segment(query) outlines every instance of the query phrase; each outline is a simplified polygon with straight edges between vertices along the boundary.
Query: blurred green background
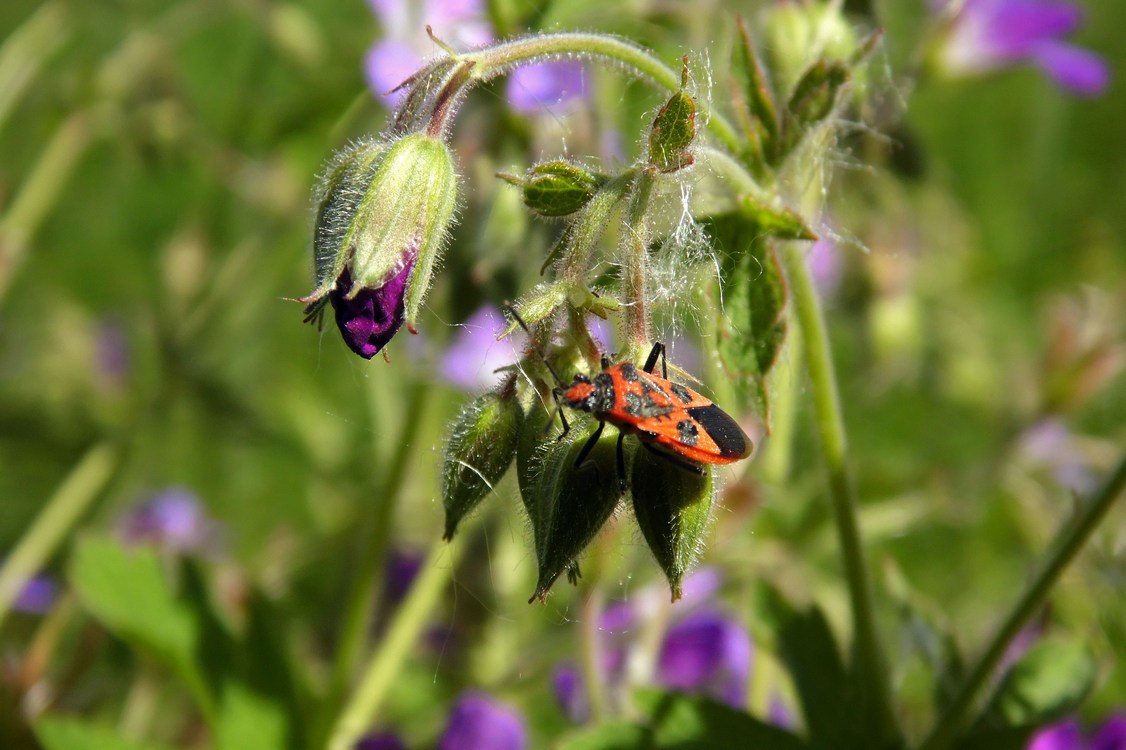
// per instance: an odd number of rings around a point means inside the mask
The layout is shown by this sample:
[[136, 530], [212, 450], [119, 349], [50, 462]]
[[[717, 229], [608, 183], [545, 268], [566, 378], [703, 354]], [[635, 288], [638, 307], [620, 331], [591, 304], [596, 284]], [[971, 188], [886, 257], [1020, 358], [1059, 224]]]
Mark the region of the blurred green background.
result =
[[[528, 126], [505, 113], [495, 89], [474, 94], [458, 133], [465, 194], [457, 236], [433, 293], [420, 338], [395, 340], [388, 363], [354, 358], [334, 331], [303, 326], [297, 297], [311, 291], [309, 191], [324, 159], [350, 138], [381, 130], [386, 113], [365, 88], [360, 61], [380, 30], [363, 0], [6, 2], [0, 4], [0, 471], [0, 554], [12, 547], [81, 455], [103, 440], [122, 444], [122, 460], [82, 530], [105, 530], [136, 501], [173, 484], [193, 489], [226, 528], [228, 575], [264, 588], [292, 618], [294, 636], [316, 671], [337, 629], [343, 597], [372, 532], [410, 549], [429, 546], [442, 531], [436, 480], [445, 423], [466, 396], [436, 376], [440, 351], [479, 302], [512, 299], [535, 283], [550, 234], [505, 205], [491, 174], [551, 155]], [[1126, 46], [1126, 3], [1092, 0], [1079, 42], [1108, 57], [1112, 87], [1097, 100], [1072, 99], [1031, 68], [960, 81], [911, 77], [926, 8], [888, 0], [875, 6], [888, 42], [875, 58], [875, 85], [884, 87], [873, 128], [846, 137], [829, 199], [835, 228], [857, 242], [838, 242], [844, 278], [827, 303], [869, 550], [879, 580], [893, 565], [971, 650], [989, 631], [1074, 503], [1067, 487], [1092, 488], [1126, 445], [1126, 388], [1121, 374], [1126, 308]], [[732, 477], [707, 559], [730, 572], [732, 601], [747, 603], [743, 584], [763, 576], [818, 597], [844, 622], [839, 562], [800, 382], [802, 412], [789, 477], [765, 482], [755, 464]], [[443, 662], [466, 682], [501, 683], [519, 657], [535, 675], [574, 645], [568, 622], [580, 604], [562, 585], [546, 609], [526, 607], [536, 568], [514, 493], [509, 489], [481, 515], [466, 569], [456, 573], [450, 618], [474, 620], [465, 656]], [[1126, 675], [1116, 655], [1126, 652], [1126, 539], [1119, 507], [1056, 595], [1048, 625], [1086, 640], [1103, 663], [1091, 715], [1126, 704]], [[686, 50], [729, 44], [730, 12], [755, 16], [756, 4], [710, 2], [707, 13], [643, 2], [628, 9], [585, 2], [505, 4], [517, 28], [571, 25], [629, 35], [673, 61]], [[590, 108], [608, 120], [636, 122], [660, 100], [641, 86], [600, 74], [591, 79], [609, 87]], [[621, 597], [659, 576], [639, 541], [619, 533], [608, 594]], [[113, 695], [91, 677], [60, 709], [112, 713]], [[418, 710], [435, 666], [418, 663], [393, 709], [404, 716]], [[922, 716], [927, 689], [910, 659], [896, 673], [897, 686]], [[124, 651], [100, 654], [96, 680], [120, 687], [131, 666]], [[1065, 434], [1047, 453], [1028, 450], [1028, 431], [1048, 419]], [[383, 501], [394, 470], [404, 473], [397, 508]], [[34, 625], [21, 618], [9, 633], [17, 646]], [[69, 546], [62, 547], [48, 570], [62, 576]], [[891, 606], [884, 606], [886, 632], [898, 632]]]

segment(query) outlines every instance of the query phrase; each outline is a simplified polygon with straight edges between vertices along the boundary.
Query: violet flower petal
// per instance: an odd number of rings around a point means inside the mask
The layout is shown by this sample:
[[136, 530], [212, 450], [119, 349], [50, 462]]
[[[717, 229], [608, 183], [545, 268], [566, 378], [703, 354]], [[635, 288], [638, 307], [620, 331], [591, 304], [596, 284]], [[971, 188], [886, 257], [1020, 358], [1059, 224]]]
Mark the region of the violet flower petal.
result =
[[499, 379], [496, 369], [518, 362], [525, 337], [521, 334], [514, 334], [499, 342], [496, 337], [505, 330], [506, 324], [501, 312], [489, 305], [485, 305], [472, 314], [461, 326], [457, 335], [442, 357], [439, 369], [442, 376], [453, 385], [473, 393], [481, 393], [496, 385]]
[[117, 525], [118, 535], [126, 545], [150, 544], [181, 553], [203, 552], [216, 541], [219, 531], [218, 525], [209, 518], [195, 493], [185, 488], [173, 487], [156, 494], [122, 516]]
[[658, 661], [657, 681], [666, 687], [692, 692], [701, 692], [735, 707], [742, 707], [745, 702], [746, 689], [750, 671], [752, 649], [749, 635], [739, 624], [715, 610], [705, 609], [692, 614], [671, 628], [664, 639]]
[[559, 113], [569, 102], [585, 95], [585, 76], [582, 64], [572, 59], [523, 66], [516, 69], [508, 76], [507, 97], [513, 108], [522, 113], [550, 112]]
[[26, 614], [42, 615], [47, 613], [51, 608], [58, 595], [58, 586], [54, 580], [46, 576], [36, 576], [27, 581], [19, 591], [11, 605], [12, 610]]
[[982, 13], [983, 41], [992, 55], [1008, 59], [1015, 59], [1029, 55], [1034, 45], [1044, 40], [1063, 37], [1078, 29], [1083, 19], [1083, 10], [1072, 3], [1048, 0], [976, 0], [965, 8], [964, 13]]
[[380, 287], [361, 289], [351, 300], [346, 297], [352, 285], [349, 270], [343, 271], [330, 295], [330, 300], [335, 311], [336, 322], [347, 345], [360, 356], [368, 360], [385, 347], [398, 331], [404, 321], [405, 299], [406, 288], [415, 259], [412, 255], [405, 265]]
[[369, 734], [363, 737], [355, 743], [354, 750], [406, 750], [406, 745], [398, 736], [391, 732], [385, 731]]
[[510, 707], [481, 692], [463, 693], [455, 704], [448, 717], [446, 726], [439, 740], [438, 750], [522, 750], [526, 745], [526, 732], [522, 718]]
[[1090, 741], [1089, 750], [1126, 750], [1126, 712], [1120, 711], [1114, 713], [1103, 722]]
[[1056, 41], [1042, 41], [1035, 45], [1030, 54], [1038, 66], [1059, 86], [1085, 97], [1094, 97], [1104, 93], [1109, 83], [1109, 69], [1104, 59], [1098, 55], [1082, 48]]
[[404, 81], [420, 68], [422, 60], [418, 53], [409, 45], [394, 38], [381, 41], [372, 46], [365, 57], [364, 70], [366, 80], [371, 91], [390, 108], [397, 105], [405, 94], [406, 90], [393, 91]]
[[590, 714], [588, 702], [581, 675], [577, 667], [569, 663], [557, 665], [552, 675], [552, 689], [557, 702], [566, 717], [573, 723], [580, 724], [587, 721]]
[[1078, 721], [1073, 718], [1043, 728], [1034, 734], [1026, 750], [1086, 750], [1081, 728]]

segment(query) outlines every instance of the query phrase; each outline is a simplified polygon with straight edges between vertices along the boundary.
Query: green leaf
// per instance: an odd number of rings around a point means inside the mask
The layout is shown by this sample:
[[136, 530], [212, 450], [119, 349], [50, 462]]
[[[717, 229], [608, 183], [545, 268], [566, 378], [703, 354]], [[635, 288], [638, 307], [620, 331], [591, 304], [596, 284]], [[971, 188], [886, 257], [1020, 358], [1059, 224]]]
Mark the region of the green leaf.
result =
[[745, 134], [760, 162], [769, 161], [776, 144], [779, 127], [778, 111], [774, 92], [756, 53], [752, 38], [741, 16], [736, 19], [739, 30], [734, 51], [733, 70], [735, 75], [736, 93], [742, 100], [740, 109], [747, 117], [740, 118], [744, 125]]
[[195, 657], [200, 639], [200, 624], [190, 603], [177, 598], [168, 585], [159, 560], [152, 551], [145, 549], [125, 549], [114, 540], [88, 537], [79, 542], [71, 562], [69, 576], [77, 595], [86, 607], [110, 632], [169, 667], [185, 684], [196, 699], [205, 715], [213, 716], [214, 695]]
[[1080, 642], [1043, 641], [1030, 649], [1005, 676], [975, 728], [983, 729], [1041, 724], [1058, 718], [1076, 709], [1090, 692], [1096, 676], [1096, 663], [1088, 647]]
[[36, 737], [46, 750], [164, 750], [165, 746], [139, 742], [122, 738], [114, 729], [74, 719], [47, 715], [37, 721], [34, 727]]
[[684, 90], [673, 94], [655, 117], [649, 137], [649, 162], [657, 169], [663, 172], [673, 172], [692, 164], [694, 160], [688, 149], [696, 135], [695, 121], [697, 110], [694, 100]]
[[806, 744], [795, 735], [728, 706], [703, 697], [646, 689], [638, 691], [636, 699], [639, 708], [649, 719], [652, 747], [682, 750], [710, 750], [714, 748], [760, 748], [764, 750], [804, 750]]
[[762, 582], [757, 588], [755, 614], [769, 624], [777, 640], [778, 655], [788, 668], [796, 688], [809, 734], [810, 745], [841, 750], [847, 748], [866, 748], [868, 740], [876, 730], [864, 727], [860, 695], [845, 665], [824, 613], [815, 606], [802, 610], [794, 608], [774, 587]]

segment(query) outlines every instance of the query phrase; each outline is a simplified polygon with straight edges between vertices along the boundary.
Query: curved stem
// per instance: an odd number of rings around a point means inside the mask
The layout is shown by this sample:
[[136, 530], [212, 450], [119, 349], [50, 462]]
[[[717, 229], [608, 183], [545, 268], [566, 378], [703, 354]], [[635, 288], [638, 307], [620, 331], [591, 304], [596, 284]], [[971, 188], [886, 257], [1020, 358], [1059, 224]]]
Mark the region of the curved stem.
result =
[[885, 660], [876, 628], [870, 575], [860, 539], [856, 510], [855, 490], [849, 467], [847, 441], [827, 332], [815, 289], [806, 264], [802, 243], [783, 243], [781, 255], [789, 283], [795, 313], [800, 326], [813, 397], [818, 436], [827, 469], [829, 494], [838, 535], [852, 610], [854, 645], [854, 669], [859, 685], [875, 694], [868, 707], [876, 713], [869, 717], [879, 735], [872, 738], [874, 746], [890, 746], [897, 733], [893, 714]]
[[959, 730], [965, 725], [968, 712], [980, 691], [1002, 658], [1012, 640], [1037, 612], [1064, 570], [1074, 559], [1126, 486], [1126, 457], [1124, 457], [1097, 493], [1071, 522], [1063, 528], [1043, 566], [997, 630], [982, 654], [958, 690], [953, 700], [922, 744], [919, 750], [936, 750], [949, 746]]
[[1, 627], [13, 603], [27, 581], [39, 572], [50, 559], [77, 522], [103, 490], [117, 465], [120, 456], [118, 449], [108, 443], [101, 443], [91, 448], [73, 469], [13, 550], [0, 570], [0, 625]]
[[[555, 57], [587, 56], [606, 59], [620, 63], [659, 87], [676, 92], [681, 89], [681, 74], [663, 63], [647, 50], [630, 42], [607, 35], [580, 33], [551, 33], [516, 39], [461, 56], [474, 63], [471, 78], [483, 82], [505, 73], [520, 63], [540, 59]], [[729, 122], [718, 113], [709, 111], [704, 104], [697, 102], [699, 114], [711, 132], [728, 148], [737, 153], [741, 147], [741, 140]]]
[[[391, 622], [379, 648], [373, 655], [354, 694], [341, 713], [332, 731], [328, 746], [330, 750], [351, 750], [357, 740], [374, 722], [406, 660], [427, 622], [427, 616], [432, 612], [451, 577], [451, 571], [464, 551], [470, 547], [467, 543], [452, 544], [436, 541], [422, 564], [419, 575]], [[440, 564], [443, 557], [448, 555], [448, 564]]]
[[622, 229], [622, 256], [619, 260], [622, 264], [624, 300], [623, 324], [625, 342], [633, 359], [643, 355], [651, 343], [647, 305], [647, 269], [649, 261], [648, 250], [650, 236], [648, 215], [654, 182], [653, 173], [643, 169], [638, 174], [631, 191], [626, 222]]

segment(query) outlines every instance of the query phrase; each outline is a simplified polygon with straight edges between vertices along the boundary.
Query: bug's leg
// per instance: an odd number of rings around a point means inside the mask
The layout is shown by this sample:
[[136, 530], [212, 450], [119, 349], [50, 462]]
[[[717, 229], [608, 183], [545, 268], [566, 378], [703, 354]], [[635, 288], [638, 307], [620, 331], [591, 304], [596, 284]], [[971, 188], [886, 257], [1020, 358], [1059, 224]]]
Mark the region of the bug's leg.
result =
[[625, 492], [628, 488], [629, 484], [626, 476], [623, 444], [625, 433], [619, 431], [619, 436], [616, 445], [616, 457], [617, 473], [620, 491]]
[[659, 356], [661, 360], [662, 364], [662, 377], [667, 380], [667, 361], [665, 357], [665, 346], [659, 342], [655, 342], [651, 351], [646, 360], [643, 370], [647, 373], [652, 374]]
[[606, 354], [602, 354], [600, 359], [600, 363], [602, 371], [609, 369], [611, 363], [611, 359]]
[[700, 476], [704, 476], [704, 468], [698, 464], [686, 461], [678, 458], [670, 454], [655, 448], [647, 442], [642, 442], [642, 445], [648, 450], [662, 459], [667, 461], [684, 470]]
[[567, 567], [566, 572], [567, 578], [570, 583], [574, 585], [578, 585], [578, 582], [581, 577], [581, 572], [577, 562], [573, 562]]
[[598, 427], [584, 445], [574, 463], [574, 467], [578, 468], [588, 456], [600, 437], [604, 427], [605, 422], [600, 421]]

